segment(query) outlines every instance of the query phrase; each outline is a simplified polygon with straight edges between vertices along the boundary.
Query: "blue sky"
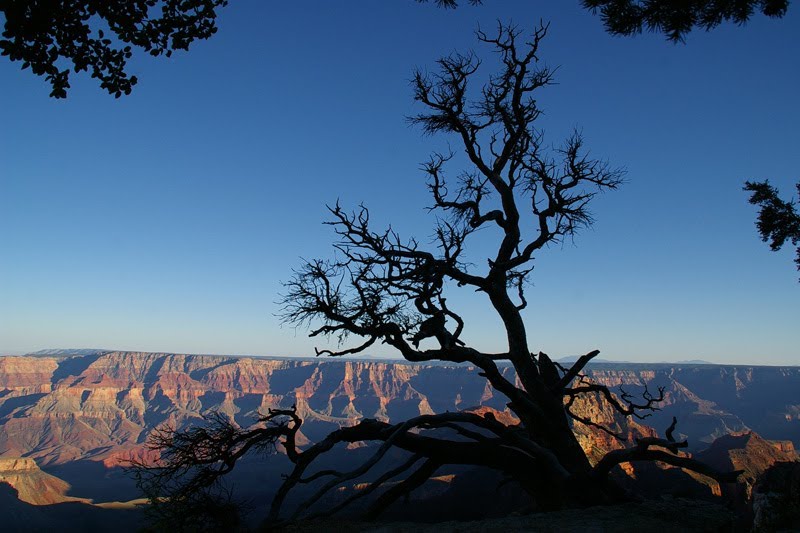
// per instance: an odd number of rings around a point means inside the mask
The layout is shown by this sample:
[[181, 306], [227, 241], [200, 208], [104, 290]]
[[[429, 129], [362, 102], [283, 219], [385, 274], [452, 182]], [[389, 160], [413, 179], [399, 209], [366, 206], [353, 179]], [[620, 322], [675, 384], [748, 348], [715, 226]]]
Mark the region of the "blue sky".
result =
[[[757, 18], [745, 27], [727, 26], [690, 35], [686, 45], [673, 45], [657, 34], [621, 39], [605, 34], [598, 19], [578, 7], [579, 2], [488, 2], [447, 11], [405, 0], [362, 2], [234, 2], [221, 13], [219, 34], [168, 60], [137, 55], [129, 67], [141, 80], [132, 95], [115, 101], [84, 76], [74, 76], [68, 100], [50, 100], [46, 83], [5, 60], [0, 61], [0, 86], [3, 96], [0, 132], [0, 353], [19, 353], [53, 347], [95, 347], [173, 352], [308, 355], [319, 342], [278, 322], [278, 294], [301, 257], [328, 257], [333, 236], [323, 223], [326, 203], [368, 204], [376, 220], [423, 239], [431, 234], [423, 177], [418, 169], [431, 151], [447, 147], [447, 137], [423, 137], [404, 118], [416, 111], [408, 81], [414, 67], [431, 66], [442, 54], [472, 49], [485, 56], [473, 37], [476, 25], [491, 29], [500, 18], [530, 29], [541, 19], [552, 23], [540, 56], [558, 69], [557, 82], [539, 97], [548, 141], [557, 145], [575, 126], [581, 129], [592, 154], [627, 169], [627, 184], [598, 198], [593, 208], [597, 223], [571, 243], [538, 254], [527, 316], [531, 348], [560, 356], [600, 349], [604, 358], [645, 361], [700, 358], [719, 363], [800, 364], [800, 286], [790, 250], [773, 254], [758, 240], [742, 182], [767, 177], [788, 195], [800, 174], [798, 87], [800, 83], [800, 10], [792, 9], [782, 21]], [[482, 299], [458, 298], [468, 323], [464, 339], [480, 349], [502, 350], [503, 332]]]

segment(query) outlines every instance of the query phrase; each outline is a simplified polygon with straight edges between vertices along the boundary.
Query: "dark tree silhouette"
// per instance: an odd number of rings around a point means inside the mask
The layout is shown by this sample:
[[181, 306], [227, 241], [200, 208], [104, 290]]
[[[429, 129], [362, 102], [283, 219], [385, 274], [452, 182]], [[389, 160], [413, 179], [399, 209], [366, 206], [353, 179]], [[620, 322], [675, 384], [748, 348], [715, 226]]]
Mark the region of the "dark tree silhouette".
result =
[[[452, 9], [457, 8], [459, 4], [459, 0], [434, 0], [434, 3], [439, 7], [448, 9]], [[483, 0], [469, 0], [469, 3], [473, 5], [479, 5], [483, 3]], [[417, 0], [417, 2], [422, 3], [427, 3], [429, 0]]]
[[[23, 70], [29, 68], [34, 74], [45, 77], [52, 87], [51, 98], [66, 98], [70, 72], [91, 71], [91, 77], [100, 79], [100, 86], [114, 96], [129, 94], [138, 80], [125, 71], [127, 60], [132, 57], [133, 48], [140, 48], [154, 56], [170, 56], [176, 50], [187, 50], [194, 40], [210, 38], [217, 31], [216, 20], [218, 8], [226, 6], [229, 0], [0, 0], [0, 12], [5, 19], [0, 48], [0, 55], [8, 56], [11, 61], [21, 61]], [[629, 35], [640, 33], [645, 29], [665, 33], [671, 41], [682, 41], [695, 26], [710, 30], [726, 20], [744, 25], [757, 10], [770, 17], [783, 17], [788, 9], [789, 0], [729, 0], [710, 2], [699, 0], [676, 2], [668, 0], [581, 0], [584, 7], [600, 14], [607, 30], [612, 34]], [[459, 0], [432, 0], [441, 8], [457, 8]], [[474, 5], [483, 4], [482, 0], [467, 0]], [[423, 4], [430, 0], [416, 0]]]
[[[770, 248], [774, 251], [781, 249], [788, 240], [793, 245], [800, 243], [800, 215], [795, 208], [796, 204], [794, 201], [784, 201], [779, 196], [778, 190], [769, 184], [769, 180], [761, 182], [755, 182], [747, 181], [743, 189], [751, 193], [749, 203], [760, 207], [756, 225], [763, 242], [770, 242]], [[800, 270], [800, 246], [798, 246], [795, 261], [798, 270]], [[800, 197], [800, 181], [795, 186]]]
[[[593, 466], [576, 439], [571, 424], [588, 424], [618, 437], [612, 430], [572, 411], [577, 397], [595, 396], [625, 417], [645, 418], [663, 398], [663, 389], [638, 399], [591, 381], [582, 371], [600, 351], [591, 350], [566, 369], [544, 353], [532, 354], [522, 313], [527, 306], [526, 284], [533, 268], [534, 253], [569, 238], [592, 221], [588, 205], [599, 192], [619, 186], [623, 172], [587, 155], [580, 134], [572, 134], [560, 148], [549, 150], [536, 124], [542, 112], [535, 98], [553, 81], [553, 71], [539, 61], [538, 52], [547, 27], [539, 27], [529, 40], [521, 42], [519, 30], [501, 25], [496, 37], [478, 31], [478, 39], [496, 50], [500, 68], [482, 87], [471, 87], [481, 62], [472, 54], [440, 58], [437, 73], [416, 72], [413, 78], [414, 98], [425, 110], [411, 119], [428, 134], [446, 133], [458, 138], [469, 166], [453, 176], [445, 170], [454, 155], [436, 153], [423, 166], [437, 219], [431, 251], [413, 239], [403, 240], [393, 229], [374, 231], [366, 206], [349, 213], [338, 204], [329, 208], [337, 238], [335, 259], [307, 261], [286, 285], [284, 318], [290, 324], [312, 327], [311, 335], [337, 339], [338, 347], [316, 351], [318, 355], [337, 356], [361, 352], [378, 342], [389, 345], [409, 361], [442, 361], [471, 364], [504, 397], [519, 423], [506, 425], [490, 413], [454, 412], [425, 415], [397, 423], [368, 419], [336, 431], [302, 451], [295, 438], [302, 423], [294, 409], [270, 411], [254, 428], [240, 429], [226, 419], [215, 419], [213, 428], [163, 435], [151, 443], [164, 453], [160, 466], [142, 472], [156, 494], [165, 486], [178, 500], [213, 485], [250, 447], [280, 444], [294, 465], [272, 502], [271, 520], [279, 520], [284, 498], [297, 486], [317, 482], [317, 490], [293, 512], [292, 518], [330, 515], [357, 500], [381, 491], [368, 508], [370, 518], [424, 482], [444, 464], [478, 465], [497, 470], [519, 483], [539, 508], [603, 503], [615, 494], [607, 476], [614, 465], [635, 460], [657, 461], [691, 469], [720, 481], [734, 481], [738, 473], [721, 473], [676, 452], [687, 444], [673, 440], [674, 422], [664, 438], [641, 438], [633, 447], [612, 451]], [[465, 319], [448, 304], [447, 294], [460, 290], [478, 291], [502, 321], [506, 333], [502, 350], [490, 354], [470, 346], [464, 335]], [[372, 480], [365, 488], [332, 509], [317, 510], [314, 505], [331, 490], [370, 472], [393, 447], [409, 452], [408, 460]], [[319, 458], [339, 443], [377, 443], [370, 459], [352, 470], [313, 470]], [[477, 233], [496, 237], [492, 255], [481, 265], [470, 264], [464, 252]], [[508, 378], [499, 365], [512, 365], [517, 378]], [[387, 480], [402, 479], [386, 489]]]
[[754, 13], [758, 11], [767, 16], [780, 18], [784, 16], [789, 4], [788, 0], [681, 0], [582, 0], [583, 6], [595, 12], [599, 12], [607, 31], [616, 35], [631, 35], [638, 34], [645, 30], [664, 33], [670, 41], [682, 42], [688, 33], [695, 28], [710, 30], [724, 22], [731, 21], [741, 25], [747, 22]]
[[[665, 34], [672, 42], [683, 42], [687, 34], [697, 27], [709, 31], [724, 22], [730, 21], [740, 25], [745, 24], [757, 11], [769, 17], [782, 18], [790, 5], [788, 0], [661, 0], [581, 0], [582, 5], [593, 12], [600, 14], [606, 29], [610, 34], [627, 36], [638, 34], [645, 30]], [[456, 8], [459, 4], [458, 0], [434, 0], [438, 6], [446, 8]], [[483, 0], [470, 0], [471, 5], [481, 4]], [[416, 0], [423, 3], [429, 0]]]
[[217, 30], [216, 22], [217, 8], [227, 5], [227, 0], [0, 0], [0, 11], [5, 19], [4, 29], [0, 43], [0, 53], [13, 61], [21, 61], [23, 69], [30, 68], [33, 73], [44, 77], [52, 86], [51, 97], [66, 98], [70, 72], [91, 71], [91, 77], [100, 79], [100, 87], [117, 97], [130, 93], [137, 80], [136, 76], [129, 76], [125, 69], [133, 48], [140, 48], [154, 56], [164, 55], [168, 57], [176, 50], [188, 50], [193, 40], [210, 38]]

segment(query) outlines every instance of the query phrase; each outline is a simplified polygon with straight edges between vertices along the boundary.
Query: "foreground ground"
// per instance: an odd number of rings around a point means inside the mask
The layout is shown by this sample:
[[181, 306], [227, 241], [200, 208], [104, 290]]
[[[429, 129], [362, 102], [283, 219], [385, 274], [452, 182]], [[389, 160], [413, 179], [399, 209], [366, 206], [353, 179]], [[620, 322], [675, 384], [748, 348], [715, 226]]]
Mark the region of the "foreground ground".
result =
[[652, 531], [677, 532], [710, 532], [733, 531], [734, 516], [722, 506], [704, 502], [676, 499], [591, 508], [583, 510], [573, 510], [468, 522], [450, 522], [426, 524], [408, 522], [374, 523], [335, 521], [331, 520], [297, 524], [279, 529], [288, 533], [319, 533], [335, 531], [386, 533], [432, 532], [441, 533], [473, 533], [498, 531], [525, 532], [618, 532], [627, 533]]

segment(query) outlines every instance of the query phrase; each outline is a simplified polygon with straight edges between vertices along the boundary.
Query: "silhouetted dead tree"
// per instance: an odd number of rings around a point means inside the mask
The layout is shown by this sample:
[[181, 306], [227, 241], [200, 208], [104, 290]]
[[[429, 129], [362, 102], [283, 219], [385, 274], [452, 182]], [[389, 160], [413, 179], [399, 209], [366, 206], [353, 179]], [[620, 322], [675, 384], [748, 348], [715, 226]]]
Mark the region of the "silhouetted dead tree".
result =
[[[390, 479], [401, 479], [375, 497], [367, 513], [371, 518], [429, 478], [442, 465], [478, 465], [498, 470], [517, 482], [541, 508], [600, 503], [608, 499], [607, 476], [613, 466], [627, 461], [652, 460], [692, 469], [720, 481], [735, 481], [737, 473], [721, 473], [676, 452], [687, 444], [672, 440], [673, 423], [665, 439], [643, 438], [632, 448], [611, 452], [593, 466], [572, 431], [573, 422], [604, 427], [571, 411], [576, 397], [598, 395], [623, 417], [646, 417], [663, 398], [663, 389], [638, 399], [589, 380], [583, 370], [599, 352], [592, 350], [566, 369], [543, 353], [531, 354], [523, 311], [529, 304], [525, 291], [536, 251], [569, 238], [592, 221], [587, 205], [601, 191], [619, 186], [622, 172], [587, 155], [580, 134], [574, 134], [559, 148], [549, 151], [536, 124], [541, 112], [535, 96], [553, 81], [553, 71], [539, 61], [538, 52], [547, 27], [540, 27], [522, 44], [518, 29], [500, 25], [496, 37], [479, 32], [477, 38], [497, 51], [501, 68], [477, 91], [468, 86], [481, 65], [474, 55], [453, 55], [439, 60], [437, 73], [416, 72], [413, 79], [414, 97], [427, 110], [411, 119], [428, 134], [445, 133], [458, 137], [471, 167], [452, 178], [444, 171], [453, 154], [434, 154], [424, 167], [437, 218], [434, 250], [425, 249], [414, 239], [404, 240], [393, 230], [374, 231], [366, 206], [349, 213], [338, 204], [330, 208], [332, 227], [338, 236], [335, 259], [307, 261], [286, 285], [285, 321], [312, 328], [310, 335], [336, 338], [339, 348], [318, 351], [318, 355], [337, 356], [358, 353], [379, 342], [393, 347], [408, 361], [442, 361], [473, 364], [496, 391], [504, 395], [519, 424], [507, 425], [490, 415], [459, 412], [423, 415], [396, 424], [370, 419], [336, 431], [303, 451], [294, 440], [301, 422], [294, 411], [271, 411], [262, 429], [240, 430], [223, 421], [223, 443], [195, 429], [186, 440], [165, 440], [157, 444], [167, 452], [168, 478], [202, 465], [195, 477], [181, 484], [191, 492], [194, 484], [207, 485], [232, 467], [244, 447], [280, 443], [295, 466], [274, 497], [270, 518], [279, 521], [284, 500], [294, 488], [314, 482], [318, 488], [294, 510], [292, 518], [330, 514], [381, 489]], [[506, 336], [503, 349], [491, 354], [470, 346], [462, 335], [466, 320], [448, 305], [446, 292], [468, 289], [482, 294], [503, 322]], [[368, 484], [366, 489], [332, 509], [319, 510], [317, 505], [326, 494], [373, 471], [392, 447], [410, 452], [410, 459]], [[376, 443], [372, 457], [351, 471], [315, 470], [318, 458], [340, 443]], [[469, 264], [463, 253], [476, 231], [493, 231], [498, 243], [483, 267]], [[512, 364], [517, 379], [506, 377], [498, 364]], [[275, 425], [275, 416], [286, 421]]]

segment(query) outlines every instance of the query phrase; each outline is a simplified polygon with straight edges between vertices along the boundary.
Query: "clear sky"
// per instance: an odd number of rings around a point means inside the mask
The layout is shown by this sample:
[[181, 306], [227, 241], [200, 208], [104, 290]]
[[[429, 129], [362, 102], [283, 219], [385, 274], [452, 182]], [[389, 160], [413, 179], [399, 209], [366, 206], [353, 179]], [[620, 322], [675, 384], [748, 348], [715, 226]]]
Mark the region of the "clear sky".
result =
[[[431, 233], [423, 177], [418, 169], [431, 150], [445, 148], [447, 137], [424, 138], [404, 118], [416, 111], [408, 82], [414, 67], [431, 66], [442, 54], [479, 48], [472, 33], [478, 24], [491, 29], [500, 18], [530, 29], [541, 19], [552, 23], [540, 55], [549, 65], [558, 65], [557, 84], [541, 94], [548, 141], [557, 145], [574, 126], [581, 128], [592, 154], [627, 169], [627, 184], [598, 198], [593, 209], [597, 222], [571, 244], [538, 254], [527, 314], [531, 347], [558, 357], [600, 349], [606, 359], [665, 361], [699, 358], [719, 363], [800, 364], [800, 290], [791, 250], [772, 254], [757, 236], [742, 181], [768, 178], [788, 196], [800, 174], [800, 59], [800, 10], [793, 7], [782, 21], [757, 17], [744, 28], [730, 25], [690, 35], [686, 45], [673, 45], [659, 35], [612, 38], [577, 1], [545, 2], [488, 0], [481, 6], [448, 11], [410, 1], [234, 2], [221, 13], [219, 34], [168, 60], [138, 55], [129, 67], [141, 80], [132, 95], [115, 101], [86, 76], [74, 76], [68, 100], [50, 100], [45, 82], [2, 58], [0, 71], [0, 353], [21, 353], [45, 348], [89, 347], [192, 353], [308, 355], [315, 344], [303, 332], [280, 326], [276, 313], [281, 284], [305, 258], [328, 257], [333, 236], [323, 222], [326, 202], [367, 203], [377, 220], [424, 239]], [[465, 299], [466, 341], [480, 349], [502, 350], [503, 333], [483, 301]]]

